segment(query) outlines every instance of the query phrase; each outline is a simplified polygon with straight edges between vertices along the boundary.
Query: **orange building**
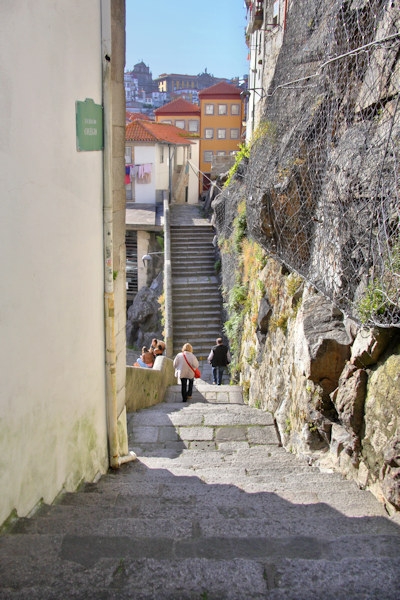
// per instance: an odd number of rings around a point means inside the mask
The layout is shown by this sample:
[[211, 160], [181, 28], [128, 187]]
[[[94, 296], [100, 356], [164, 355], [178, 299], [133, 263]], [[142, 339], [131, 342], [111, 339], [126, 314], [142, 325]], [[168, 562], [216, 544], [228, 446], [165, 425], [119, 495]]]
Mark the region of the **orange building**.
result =
[[199, 106], [193, 104], [181, 98], [179, 98], [159, 108], [154, 111], [156, 122], [160, 122], [174, 125], [174, 126], [187, 131], [192, 134], [199, 135], [200, 133], [200, 110]]
[[200, 158], [199, 167], [202, 174], [202, 179], [200, 183], [200, 192], [208, 189], [210, 182], [213, 162], [219, 158], [233, 156], [237, 152], [242, 141], [243, 123], [243, 101], [241, 97], [241, 89], [227, 83], [221, 82], [199, 92], [201, 116]]

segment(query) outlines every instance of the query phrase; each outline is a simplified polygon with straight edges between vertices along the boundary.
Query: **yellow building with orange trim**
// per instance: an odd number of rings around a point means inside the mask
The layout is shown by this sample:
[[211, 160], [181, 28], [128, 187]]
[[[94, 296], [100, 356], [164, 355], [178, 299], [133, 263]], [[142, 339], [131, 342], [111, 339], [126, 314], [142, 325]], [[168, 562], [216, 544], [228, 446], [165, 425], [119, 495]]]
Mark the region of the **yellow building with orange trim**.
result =
[[201, 117], [200, 124], [200, 154], [199, 167], [201, 172], [200, 183], [200, 193], [209, 188], [213, 162], [220, 157], [228, 157], [236, 154], [242, 141], [244, 111], [241, 89], [227, 83], [221, 82], [199, 92]]

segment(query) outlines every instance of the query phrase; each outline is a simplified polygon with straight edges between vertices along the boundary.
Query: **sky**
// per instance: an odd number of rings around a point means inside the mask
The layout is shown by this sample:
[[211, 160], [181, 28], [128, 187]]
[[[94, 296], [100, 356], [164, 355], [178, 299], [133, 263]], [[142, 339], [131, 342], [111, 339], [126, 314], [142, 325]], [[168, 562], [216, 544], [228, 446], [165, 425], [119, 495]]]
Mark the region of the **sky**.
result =
[[205, 71], [216, 77], [223, 78], [241, 77], [248, 73], [247, 48], [245, 41], [246, 11], [243, 0], [126, 0], [126, 70], [132, 70], [135, 64], [142, 61], [149, 67], [154, 79], [163, 73], [171, 73], [196, 75]]

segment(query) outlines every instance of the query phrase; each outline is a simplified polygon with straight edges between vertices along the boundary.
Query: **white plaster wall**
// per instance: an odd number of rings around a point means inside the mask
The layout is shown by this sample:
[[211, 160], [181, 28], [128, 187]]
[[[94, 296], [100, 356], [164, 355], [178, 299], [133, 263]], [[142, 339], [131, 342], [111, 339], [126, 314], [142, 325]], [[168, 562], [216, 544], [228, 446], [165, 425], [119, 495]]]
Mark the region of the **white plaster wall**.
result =
[[[194, 204], [198, 203], [199, 199], [199, 180], [198, 176], [199, 162], [199, 140], [192, 140], [191, 149], [191, 157], [189, 160], [189, 179], [188, 202], [190, 204]], [[193, 165], [193, 169], [191, 165]]]
[[157, 144], [156, 149], [156, 161], [157, 159], [156, 167], [156, 174], [157, 172], [156, 186], [157, 190], [169, 190], [169, 147], [167, 144], [163, 144], [164, 150], [164, 161], [162, 164], [160, 161], [160, 152], [161, 144]]
[[98, 104], [102, 103], [100, 3], [96, 0], [34, 0], [0, 2], [0, 188], [1, 192], [0, 253], [2, 258], [0, 308], [0, 356], [1, 372], [0, 419], [0, 526], [14, 509], [20, 516], [28, 514], [39, 501], [51, 502], [62, 489], [73, 490], [81, 480], [89, 480], [107, 468], [104, 365], [102, 189], [102, 152], [76, 152], [75, 101], [91, 98]]
[[138, 203], [155, 204], [156, 200], [156, 170], [155, 166], [156, 160], [156, 146], [135, 146], [135, 164], [139, 165], [142, 164], [152, 164], [151, 183], [138, 183], [137, 178], [135, 181], [135, 202]]

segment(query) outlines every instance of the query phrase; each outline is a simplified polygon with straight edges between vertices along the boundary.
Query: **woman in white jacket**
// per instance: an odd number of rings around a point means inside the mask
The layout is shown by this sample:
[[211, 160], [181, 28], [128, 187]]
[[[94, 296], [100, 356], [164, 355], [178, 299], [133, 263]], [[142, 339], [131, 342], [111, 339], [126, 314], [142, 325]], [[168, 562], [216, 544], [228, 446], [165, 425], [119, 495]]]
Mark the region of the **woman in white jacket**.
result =
[[181, 382], [182, 401], [185, 402], [192, 397], [193, 384], [194, 380], [194, 369], [198, 368], [199, 363], [196, 357], [193, 353], [193, 349], [190, 343], [187, 343], [183, 345], [181, 352], [177, 354], [173, 362], [175, 370], [175, 375]]

